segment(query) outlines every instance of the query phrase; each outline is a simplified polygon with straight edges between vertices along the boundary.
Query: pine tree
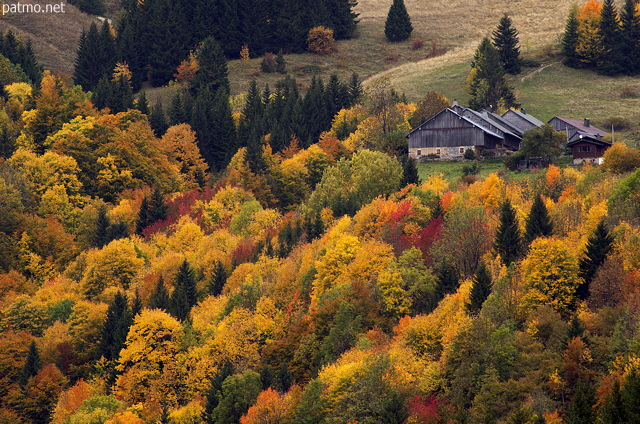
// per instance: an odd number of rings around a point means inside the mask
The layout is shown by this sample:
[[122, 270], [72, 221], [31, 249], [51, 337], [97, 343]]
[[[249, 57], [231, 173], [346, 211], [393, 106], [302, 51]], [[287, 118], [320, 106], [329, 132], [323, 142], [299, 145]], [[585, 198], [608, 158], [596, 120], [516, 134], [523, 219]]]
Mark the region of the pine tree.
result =
[[334, 29], [334, 35], [336, 39], [343, 39], [350, 38], [353, 34], [356, 28], [358, 22], [357, 18], [359, 14], [354, 12], [353, 9], [357, 4], [357, 0], [327, 0], [327, 9], [331, 22], [332, 23], [328, 26]]
[[108, 229], [110, 225], [110, 222], [107, 216], [107, 210], [105, 206], [98, 208], [98, 215], [96, 221], [96, 226], [93, 238], [93, 246], [100, 248], [104, 247], [108, 242]]
[[612, 0], [604, 0], [604, 2], [601, 14], [600, 29], [602, 48], [601, 62], [599, 62], [598, 70], [606, 75], [618, 75], [622, 70], [622, 61], [623, 63], [622, 50], [623, 40], [621, 35], [617, 10]]
[[361, 81], [359, 77], [356, 73], [353, 73], [350, 80], [347, 88], [349, 99], [349, 105], [350, 107], [360, 103], [363, 97], [364, 91]]
[[209, 285], [209, 293], [214, 296], [218, 296], [221, 294], [228, 277], [227, 273], [222, 262], [216, 260], [215, 268], [213, 273], [212, 280]]
[[133, 92], [126, 75], [120, 75], [116, 80], [111, 82], [113, 89], [113, 93], [110, 106], [112, 113], [124, 112], [133, 107]]
[[175, 288], [170, 300], [172, 315], [181, 321], [185, 321], [189, 316], [191, 309], [197, 302], [197, 296], [196, 279], [194, 271], [185, 259], [179, 268], [174, 286]]
[[493, 44], [498, 51], [500, 56], [501, 62], [506, 72], [512, 74], [516, 74], [520, 73], [520, 49], [518, 45], [518, 32], [512, 25], [512, 21], [506, 13], [500, 20], [498, 27], [493, 33]]
[[208, 37], [202, 43], [197, 52], [197, 56], [199, 67], [194, 78], [193, 85], [196, 91], [209, 87], [215, 92], [220, 89], [229, 90], [229, 84], [227, 66], [227, 62], [220, 44], [212, 37]]
[[20, 376], [20, 382], [22, 386], [26, 385], [29, 379], [37, 374], [41, 367], [41, 363], [39, 351], [35, 342], [36, 341], [32, 341], [30, 345], [28, 354]]
[[640, 422], [640, 374], [638, 370], [634, 368], [626, 375], [621, 395], [628, 424], [629, 423], [636, 423]]
[[4, 157], [6, 159], [12, 156], [16, 148], [16, 139], [11, 133], [7, 125], [3, 125], [0, 131], [0, 157]]
[[578, 18], [579, 12], [577, 5], [574, 5], [571, 10], [568, 16], [562, 41], [562, 52], [565, 57], [565, 65], [572, 67], [578, 67], [580, 64], [580, 60], [576, 51], [579, 40], [579, 22]]
[[546, 237], [552, 235], [553, 231], [553, 224], [549, 215], [545, 204], [540, 195], [535, 198], [526, 223], [525, 236], [526, 243], [531, 243], [536, 237]]
[[150, 225], [158, 221], [165, 220], [167, 216], [168, 210], [167, 206], [165, 203], [164, 198], [160, 190], [159, 186], [155, 186], [151, 196], [148, 203], [148, 221]]
[[473, 279], [473, 283], [470, 295], [469, 302], [466, 306], [467, 310], [471, 313], [474, 314], [479, 312], [483, 304], [491, 292], [492, 284], [491, 276], [488, 269], [483, 261], [481, 261], [477, 269]]
[[498, 254], [500, 254], [503, 263], [507, 266], [519, 258], [522, 252], [522, 236], [515, 210], [513, 208], [508, 198], [501, 206], [499, 225], [495, 235], [494, 247]]
[[222, 396], [222, 385], [226, 378], [234, 374], [234, 366], [228, 359], [221, 368], [212, 377], [209, 389], [206, 396], [206, 402], [204, 419], [206, 423], [214, 423], [212, 415], [213, 411], [217, 407]]
[[168, 128], [163, 108], [162, 101], [159, 99], [153, 107], [152, 106], [151, 113], [149, 120], [150, 124], [155, 133], [156, 137], [161, 137], [165, 133]]
[[580, 275], [584, 281], [577, 289], [576, 294], [581, 300], [585, 300], [589, 295], [589, 286], [598, 268], [602, 265], [613, 248], [614, 238], [608, 230], [604, 219], [602, 219], [591, 236], [589, 238], [585, 248], [584, 257], [580, 259], [579, 263], [580, 269]]
[[500, 59], [500, 55], [488, 38], [485, 37], [482, 41], [475, 54], [472, 64], [472, 70], [469, 77], [469, 93], [471, 97], [469, 103], [469, 107], [475, 110], [481, 110], [486, 108], [502, 106], [506, 108], [519, 106], [516, 102], [515, 96], [510, 86], [505, 79], [505, 72]]
[[407, 11], [403, 0], [394, 0], [389, 10], [385, 24], [385, 35], [389, 41], [396, 42], [403, 41], [408, 39], [413, 29], [409, 15]]
[[286, 72], [286, 63], [282, 49], [280, 49], [276, 57], [276, 71], [281, 74], [285, 74]]
[[142, 201], [138, 214], [138, 218], [136, 222], [136, 234], [142, 234], [143, 230], [150, 224], [149, 219], [149, 205], [147, 197], [145, 196]]
[[94, 105], [97, 109], [110, 108], [112, 103], [113, 95], [114, 97], [113, 88], [111, 82], [107, 76], [103, 76], [98, 83], [96, 87], [92, 97], [92, 101]]
[[569, 405], [565, 419], [562, 421], [568, 424], [590, 424], [595, 422], [595, 412], [593, 406], [595, 403], [595, 392], [590, 381], [584, 380], [579, 380], [575, 388], [575, 393], [570, 404]]
[[160, 309], [168, 311], [170, 307], [170, 299], [164, 281], [164, 279], [161, 275], [154, 291], [150, 297], [149, 302], [149, 309]]
[[74, 80], [76, 84], [81, 85], [85, 91], [89, 91], [95, 88], [102, 77], [109, 76], [109, 73], [105, 73], [104, 67], [102, 63], [103, 58], [102, 53], [103, 45], [99, 31], [96, 24], [92, 23], [88, 32], [83, 31], [80, 38], [74, 70]]
[[626, 410], [623, 402], [620, 385], [620, 383], [617, 379], [614, 383], [610, 394], [606, 397], [604, 402], [600, 408], [600, 423], [605, 424], [616, 424], [629, 422], [626, 417]]
[[402, 166], [403, 170], [403, 177], [401, 181], [401, 187], [411, 184], [420, 185], [420, 179], [417, 166], [416, 165], [416, 160], [412, 158], [407, 155], [402, 155], [400, 158], [400, 162]]
[[142, 113], [148, 116], [149, 114], [149, 106], [148, 101], [146, 97], [145, 91], [142, 91], [139, 96], [135, 103], [135, 109], [139, 110]]
[[450, 294], [455, 292], [458, 288], [460, 281], [460, 275], [456, 267], [448, 261], [445, 261], [440, 267], [438, 271], [437, 277], [437, 281], [436, 292], [438, 298], [443, 298], [446, 294]]
[[621, 49], [623, 60], [622, 64], [623, 70], [626, 74], [635, 75], [640, 73], [640, 43], [637, 41], [640, 40], [640, 15], [636, 10], [637, 0], [626, 0], [620, 15], [621, 33], [622, 40]]
[[118, 292], [108, 307], [105, 321], [102, 328], [99, 349], [99, 354], [104, 357], [107, 361], [113, 361], [118, 359], [120, 352], [125, 345], [126, 339], [129, 329], [133, 323], [133, 316], [128, 304], [126, 298], [122, 293]]
[[176, 93], [172, 101], [169, 111], [169, 125], [175, 125], [187, 122], [187, 118], [184, 114], [184, 110], [181, 99], [180, 93]]

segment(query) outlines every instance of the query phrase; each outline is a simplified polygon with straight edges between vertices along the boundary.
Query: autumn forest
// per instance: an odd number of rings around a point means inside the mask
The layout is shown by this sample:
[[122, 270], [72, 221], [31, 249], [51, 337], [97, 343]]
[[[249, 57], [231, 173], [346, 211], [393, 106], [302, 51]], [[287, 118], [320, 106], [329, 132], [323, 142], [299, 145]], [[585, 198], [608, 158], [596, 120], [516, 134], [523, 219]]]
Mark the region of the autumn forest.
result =
[[[417, 163], [407, 155], [407, 133], [452, 103], [434, 90], [414, 104], [385, 77], [369, 81], [354, 72], [350, 78], [315, 76], [305, 85], [288, 72], [285, 54], [332, 55], [336, 40], [358, 36], [354, 0], [270, 1], [261, 12], [251, 0], [122, 1], [119, 21], [86, 28], [79, 41], [74, 76], [57, 74], [39, 65], [30, 40], [6, 30], [0, 36], [0, 423], [69, 424], [267, 424], [626, 423], [640, 423], [640, 151], [617, 134], [601, 165], [570, 165], [565, 135], [547, 127], [526, 138], [518, 158], [549, 154], [549, 166], [519, 171], [515, 161], [466, 152], [462, 174], [451, 177], [432, 170], [432, 162]], [[489, 38], [484, 38], [470, 69], [471, 107], [519, 107], [505, 74], [520, 72], [518, 54], [506, 70]], [[592, 1], [569, 12], [562, 54], [567, 65], [609, 74], [637, 72], [636, 62], [607, 67], [606, 45], [594, 60], [576, 40], [596, 37], [599, 15], [615, 6]], [[242, 59], [250, 53], [264, 55], [262, 72], [283, 74], [275, 86], [252, 82], [246, 92], [232, 94], [227, 61]], [[402, 0], [394, 0], [389, 13], [386, 37], [406, 39], [412, 31]], [[629, 0], [622, 16], [640, 33], [640, 10]], [[146, 99], [152, 85], [175, 88], [171, 99]], [[76, 2], [80, 9], [93, 13], [106, 11], [103, 2]], [[486, 58], [495, 57], [498, 71], [486, 72]], [[483, 167], [498, 163], [498, 171], [482, 173]], [[495, 99], [485, 96], [496, 80]], [[213, 16], [218, 24], [211, 27], [202, 16]], [[632, 51], [639, 54], [638, 35]]]

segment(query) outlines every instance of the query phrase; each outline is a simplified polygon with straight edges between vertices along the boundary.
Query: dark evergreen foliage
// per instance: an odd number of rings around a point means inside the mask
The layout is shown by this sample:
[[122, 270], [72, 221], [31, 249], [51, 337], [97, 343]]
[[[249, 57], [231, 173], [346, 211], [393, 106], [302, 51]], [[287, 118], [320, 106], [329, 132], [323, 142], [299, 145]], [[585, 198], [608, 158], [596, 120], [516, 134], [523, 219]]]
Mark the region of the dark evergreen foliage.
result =
[[8, 59], [12, 63], [19, 66], [33, 84], [38, 85], [42, 76], [43, 67], [38, 64], [32, 45], [31, 39], [26, 39], [26, 41], [22, 38], [17, 37], [10, 29], [5, 32], [0, 34], [0, 54]]
[[599, 411], [599, 419], [602, 424], [616, 424], [629, 422], [626, 418], [627, 415], [621, 392], [620, 381], [615, 380], [611, 392], [605, 399]]
[[274, 380], [274, 388], [280, 392], [284, 393], [288, 392], [291, 387], [293, 383], [293, 377], [286, 362], [283, 362], [278, 369], [277, 373]]
[[151, 109], [151, 114], [149, 117], [149, 121], [152, 129], [157, 137], [162, 137], [168, 128], [168, 126], [164, 112], [162, 101], [158, 100], [155, 105]]
[[190, 116], [185, 115], [185, 111], [183, 106], [180, 93], [176, 93], [176, 94], [172, 100], [169, 110], [169, 124], [173, 126], [179, 124], [184, 123], [189, 121]]
[[228, 359], [224, 364], [213, 376], [211, 380], [210, 387], [207, 393], [204, 419], [206, 423], [214, 423], [212, 415], [215, 408], [217, 407], [222, 396], [222, 385], [225, 379], [234, 373], [233, 365]]
[[324, 362], [328, 363], [332, 362], [355, 344], [356, 336], [361, 329], [362, 325], [362, 320], [361, 316], [356, 314], [355, 306], [347, 302], [342, 301], [334, 317], [332, 325], [327, 336], [323, 342], [322, 351], [324, 358]]
[[83, 32], [80, 39], [74, 71], [74, 79], [75, 83], [82, 86], [84, 90], [90, 91], [96, 88], [103, 77], [110, 79], [117, 61], [117, 53], [115, 40], [112, 35], [109, 24], [105, 21], [100, 31], [93, 22], [88, 32]]
[[473, 314], [479, 312], [483, 304], [491, 292], [492, 286], [492, 279], [489, 271], [484, 262], [482, 261], [479, 265], [474, 276], [469, 301], [466, 306], [468, 311]]
[[601, 62], [598, 67], [600, 72], [607, 75], [617, 75], [623, 71], [622, 64], [623, 60], [622, 53], [622, 38], [619, 23], [619, 19], [617, 10], [612, 0], [604, 0], [603, 7], [601, 12], [600, 31], [602, 49]]
[[274, 382], [276, 377], [275, 373], [272, 367], [266, 365], [261, 369], [260, 373], [260, 377], [262, 385], [262, 389], [265, 390], [269, 388], [274, 386]]
[[517, 107], [517, 103], [511, 87], [507, 82], [505, 78], [505, 71], [502, 65], [499, 53], [486, 36], [482, 41], [475, 54], [472, 64], [472, 73], [469, 85], [469, 93], [471, 97], [469, 101], [469, 107], [475, 110], [479, 110], [501, 106], [506, 108]]
[[410, 18], [403, 0], [394, 0], [389, 10], [385, 24], [385, 35], [389, 41], [396, 42], [403, 41], [408, 39], [413, 29]]
[[88, 14], [99, 16], [103, 16], [106, 10], [104, 0], [70, 0], [69, 3], [75, 6], [82, 11]]
[[625, 0], [625, 3], [621, 11], [620, 16], [621, 43], [622, 67], [627, 74], [636, 75], [640, 72], [640, 15], [636, 12], [637, 0]]
[[403, 170], [403, 177], [400, 184], [402, 188], [403, 187], [409, 184], [420, 185], [420, 179], [416, 163], [416, 160], [412, 158], [407, 155], [401, 155], [400, 158], [400, 162], [402, 166]]
[[500, 219], [494, 242], [494, 248], [501, 257], [503, 263], [507, 266], [519, 258], [522, 253], [523, 243], [522, 237], [516, 213], [508, 199], [501, 204]]
[[201, 90], [206, 88], [210, 88], [215, 92], [220, 89], [229, 90], [229, 84], [227, 66], [227, 62], [220, 44], [212, 37], [207, 37], [197, 51], [197, 55], [199, 67], [194, 79], [193, 85], [196, 90]]
[[596, 400], [595, 395], [595, 391], [591, 382], [587, 380], [581, 380], [576, 384], [574, 396], [568, 408], [567, 413], [563, 422], [570, 424], [591, 424], [595, 422], [596, 415], [593, 407]]
[[565, 57], [565, 65], [572, 67], [578, 67], [580, 63], [576, 50], [578, 45], [579, 37], [579, 22], [578, 17], [579, 11], [577, 6], [573, 6], [566, 21], [565, 29], [562, 40], [562, 52]]
[[277, 72], [281, 74], [285, 74], [286, 72], [286, 61], [284, 57], [283, 51], [284, 50], [280, 49], [276, 57], [276, 72]]
[[526, 242], [529, 243], [538, 237], [546, 237], [553, 234], [553, 224], [549, 215], [545, 204], [540, 195], [538, 195], [534, 200], [531, 210], [526, 222], [525, 237]]
[[107, 233], [110, 225], [110, 221], [107, 216], [107, 210], [105, 206], [98, 208], [98, 215], [96, 221], [96, 226], [95, 231], [93, 237], [93, 246], [100, 248], [104, 246], [108, 243]]
[[136, 233], [141, 234], [144, 229], [149, 225], [148, 214], [149, 216], [149, 205], [147, 197], [145, 196], [142, 201], [138, 214], [138, 219], [136, 223]]
[[39, 351], [35, 342], [36, 341], [32, 341], [30, 345], [28, 354], [20, 376], [20, 382], [22, 386], [26, 385], [29, 379], [37, 374], [41, 367], [41, 363]]
[[133, 323], [133, 315], [126, 298], [122, 293], [118, 292], [108, 307], [105, 321], [102, 328], [99, 349], [99, 355], [103, 357], [108, 361], [113, 361], [118, 359], [120, 351], [125, 345], [127, 335], [130, 327]]
[[518, 32], [512, 25], [512, 21], [506, 13], [500, 20], [498, 27], [493, 33], [493, 44], [499, 53], [501, 62], [506, 72], [512, 74], [516, 74], [520, 73], [520, 52], [518, 36]]
[[602, 265], [613, 248], [614, 238], [609, 232], [604, 220], [601, 220], [593, 233], [589, 238], [585, 248], [584, 257], [580, 259], [579, 263], [580, 269], [580, 275], [584, 281], [577, 289], [576, 294], [582, 300], [586, 299], [589, 295], [589, 286], [598, 268]]
[[197, 298], [196, 277], [194, 271], [185, 259], [178, 270], [178, 272], [174, 286], [174, 290], [171, 296], [170, 304], [171, 314], [181, 321], [187, 320], [192, 307], [197, 303]]
[[149, 108], [149, 104], [144, 91], [142, 91], [139, 96], [135, 103], [135, 109], [139, 110], [142, 113], [148, 116], [150, 111]]
[[161, 275], [154, 291], [150, 297], [149, 302], [149, 309], [159, 309], [163, 310], [168, 311], [170, 307], [170, 298], [166, 286], [164, 282], [164, 279]]
[[437, 280], [436, 293], [438, 298], [443, 298], [447, 294], [454, 293], [458, 288], [460, 281], [460, 275], [458, 269], [452, 264], [447, 261], [444, 261], [438, 270], [437, 275]]
[[228, 274], [224, 266], [221, 261], [216, 261], [216, 263], [211, 282], [209, 284], [209, 293], [214, 296], [217, 296], [221, 294], [228, 277]]
[[167, 207], [164, 202], [164, 198], [158, 186], [156, 186], [150, 198], [144, 197], [139, 211], [137, 224], [136, 227], [136, 231], [139, 235], [148, 226], [162, 220], [166, 219], [167, 215]]
[[356, 73], [353, 73], [349, 82], [347, 89], [349, 96], [349, 104], [354, 105], [359, 104], [362, 99], [364, 92], [361, 81], [359, 77]]
[[13, 154], [16, 149], [16, 138], [12, 132], [7, 125], [3, 125], [0, 131], [0, 157], [9, 158]]

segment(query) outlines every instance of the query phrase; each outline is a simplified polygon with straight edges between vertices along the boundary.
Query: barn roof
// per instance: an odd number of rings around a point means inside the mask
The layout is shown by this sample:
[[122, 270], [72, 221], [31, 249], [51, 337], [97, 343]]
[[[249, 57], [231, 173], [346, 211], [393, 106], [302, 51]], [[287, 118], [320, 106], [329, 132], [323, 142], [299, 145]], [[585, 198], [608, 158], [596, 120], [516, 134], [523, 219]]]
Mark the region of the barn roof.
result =
[[[480, 129], [486, 133], [500, 139], [505, 138], [494, 131], [490, 129], [478, 122], [476, 122], [458, 113], [454, 110], [450, 108], [446, 108], [441, 111], [414, 129], [406, 135], [406, 139], [407, 138], [416, 131], [421, 130], [422, 126], [429, 122], [438, 118], [441, 114], [446, 113], [451, 113], [455, 114], [458, 118], [463, 120]], [[477, 114], [477, 112], [473, 111], [472, 112]]]
[[528, 114], [524, 112], [513, 109], [508, 110], [510, 111], [505, 112], [502, 116], [503, 116], [509, 113], [512, 113], [534, 125], [538, 127], [540, 127], [545, 124], [544, 123], [533, 116]]
[[606, 132], [599, 129], [595, 127], [590, 125], [588, 126], [584, 125], [584, 122], [579, 120], [557, 117], [556, 117], [549, 121], [550, 123], [553, 119], [557, 119], [573, 127], [578, 131], [583, 133], [592, 135], [597, 137], [601, 137], [608, 134]]

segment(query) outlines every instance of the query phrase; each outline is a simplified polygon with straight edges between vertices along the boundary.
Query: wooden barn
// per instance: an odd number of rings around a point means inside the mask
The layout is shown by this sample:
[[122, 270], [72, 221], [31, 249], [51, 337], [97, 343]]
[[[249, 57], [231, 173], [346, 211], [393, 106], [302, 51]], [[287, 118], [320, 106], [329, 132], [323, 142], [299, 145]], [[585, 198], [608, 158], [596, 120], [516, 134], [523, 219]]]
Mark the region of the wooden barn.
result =
[[477, 155], [488, 149], [505, 149], [513, 151], [518, 150], [522, 139], [523, 131], [500, 116], [487, 111], [479, 112], [459, 106], [455, 101], [453, 106], [443, 110], [416, 128], [407, 135], [408, 140], [409, 156], [415, 159], [428, 158], [457, 158], [462, 157], [467, 149], [472, 149]]
[[570, 142], [580, 137], [580, 133], [589, 135], [598, 138], [600, 138], [607, 134], [607, 133], [591, 125], [588, 118], [584, 119], [583, 121], [558, 117], [553, 117], [548, 123], [552, 125], [556, 131], [561, 131], [567, 133], [567, 141]]
[[567, 147], [572, 148], [573, 162], [574, 164], [578, 164], [588, 162], [599, 164], [599, 165], [603, 163], [603, 158], [605, 151], [613, 144], [598, 137], [593, 136], [589, 134], [578, 132], [572, 138], [572, 140], [567, 143]]
[[541, 127], [544, 123], [533, 116], [529, 114], [523, 109], [521, 111], [510, 109], [502, 115], [502, 119], [505, 120], [517, 128], [519, 128], [523, 133], [536, 127]]

